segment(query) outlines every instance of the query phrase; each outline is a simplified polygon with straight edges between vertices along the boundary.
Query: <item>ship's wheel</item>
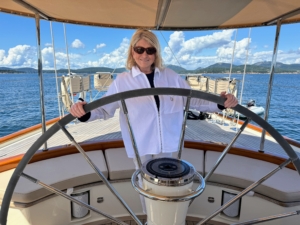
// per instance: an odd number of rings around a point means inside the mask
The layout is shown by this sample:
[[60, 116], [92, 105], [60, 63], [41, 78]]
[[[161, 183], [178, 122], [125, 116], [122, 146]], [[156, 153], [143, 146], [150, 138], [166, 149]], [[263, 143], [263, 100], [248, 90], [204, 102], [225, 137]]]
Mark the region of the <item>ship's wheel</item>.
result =
[[[73, 115], [67, 115], [50, 128], [34, 143], [26, 153], [15, 170], [10, 180], [3, 199], [1, 208], [0, 221], [0, 225], [6, 225], [9, 207], [14, 190], [21, 175], [33, 182], [41, 185], [45, 188], [74, 202], [104, 216], [118, 224], [126, 224], [118, 219], [104, 213], [83, 202], [81, 202], [70, 196], [65, 194], [59, 190], [48, 186], [27, 174], [23, 173], [24, 169], [34, 155], [45, 142], [62, 128], [64, 132], [82, 154], [102, 180], [115, 195], [127, 210], [137, 224], [142, 225], [142, 224], [132, 211], [101, 172], [86, 155], [84, 151], [65, 128], [67, 124], [74, 120]], [[152, 95], [174, 95], [187, 97], [189, 103], [189, 98], [197, 98], [206, 100], [223, 105], [224, 99], [215, 95], [199, 91], [193, 90], [173, 88], [157, 88], [153, 89], [142, 89], [125, 92], [105, 97], [95, 101], [85, 106], [85, 111], [87, 112], [107, 104], [118, 101], [123, 101], [123, 109], [126, 108], [125, 100], [129, 98]], [[283, 167], [292, 162], [300, 174], [300, 161], [297, 155], [284, 138], [269, 124], [259, 116], [238, 104], [233, 109], [251, 119], [272, 136], [283, 149], [289, 157], [280, 167]], [[151, 194], [137, 184], [136, 179], [141, 170], [137, 170], [133, 175], [132, 182], [134, 187], [139, 193], [147, 198], [157, 201], [180, 202], [191, 201], [203, 192], [205, 185], [205, 180], [213, 173], [216, 167], [208, 173], [204, 179], [197, 173], [194, 175], [199, 178], [200, 182], [199, 187], [191, 193], [182, 195], [169, 197]], [[180, 164], [180, 168], [177, 168], [179, 163], [167, 160], [169, 162], [151, 162], [150, 170], [156, 166], [162, 169], [161, 172], [177, 170], [181, 173], [190, 174], [186, 171], [190, 169], [187, 163]], [[246, 194], [261, 183], [258, 181], [242, 191], [242, 192], [219, 208], [213, 213], [198, 223], [200, 225], [205, 223], [214, 217], [231, 204]], [[229, 149], [230, 145], [221, 156], [220, 162]], [[261, 179], [263, 180], [271, 175], [270, 174]], [[186, 105], [186, 113], [188, 109], [188, 105]], [[242, 125], [241, 131], [245, 128]], [[249, 223], [239, 223], [242, 224], [251, 224]], [[189, 179], [194, 176], [189, 176]]]

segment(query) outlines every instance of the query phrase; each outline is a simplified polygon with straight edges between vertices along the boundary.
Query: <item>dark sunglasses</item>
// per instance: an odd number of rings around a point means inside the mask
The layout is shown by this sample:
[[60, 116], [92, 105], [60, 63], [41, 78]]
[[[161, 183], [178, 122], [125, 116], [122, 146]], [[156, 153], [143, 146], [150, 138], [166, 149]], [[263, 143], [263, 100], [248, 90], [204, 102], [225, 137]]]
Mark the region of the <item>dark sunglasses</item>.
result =
[[145, 48], [143, 47], [133, 47], [133, 50], [138, 54], [143, 54], [146, 50], [146, 52], [148, 55], [152, 55], [156, 53], [156, 48], [152, 47]]

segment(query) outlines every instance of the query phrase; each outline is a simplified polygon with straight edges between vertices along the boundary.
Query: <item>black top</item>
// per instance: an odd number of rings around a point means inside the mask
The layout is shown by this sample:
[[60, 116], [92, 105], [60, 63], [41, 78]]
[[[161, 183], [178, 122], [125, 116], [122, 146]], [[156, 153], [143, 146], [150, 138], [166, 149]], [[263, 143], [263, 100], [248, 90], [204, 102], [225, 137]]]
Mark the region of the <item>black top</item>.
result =
[[[151, 88], [155, 88], [154, 83], [154, 70], [152, 73], [148, 74], [146, 74], [146, 78], [147, 77], [150, 84]], [[154, 96], [158, 111], [159, 111], [160, 103], [158, 95], [156, 95]]]

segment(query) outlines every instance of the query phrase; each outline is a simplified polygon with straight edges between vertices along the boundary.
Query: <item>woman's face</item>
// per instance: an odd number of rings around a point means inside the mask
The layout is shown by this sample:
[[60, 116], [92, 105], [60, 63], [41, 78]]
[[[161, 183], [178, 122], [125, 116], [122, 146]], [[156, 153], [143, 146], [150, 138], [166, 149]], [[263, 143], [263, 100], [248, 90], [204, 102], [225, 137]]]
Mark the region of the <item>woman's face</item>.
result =
[[[151, 67], [155, 60], [155, 53], [150, 55], [145, 51], [141, 54], [136, 53], [132, 47], [132, 55], [141, 72], [147, 73], [151, 73], [152, 72]], [[141, 47], [146, 48], [153, 47], [153, 46], [149, 44], [146, 40], [142, 39], [138, 41], [134, 47]]]

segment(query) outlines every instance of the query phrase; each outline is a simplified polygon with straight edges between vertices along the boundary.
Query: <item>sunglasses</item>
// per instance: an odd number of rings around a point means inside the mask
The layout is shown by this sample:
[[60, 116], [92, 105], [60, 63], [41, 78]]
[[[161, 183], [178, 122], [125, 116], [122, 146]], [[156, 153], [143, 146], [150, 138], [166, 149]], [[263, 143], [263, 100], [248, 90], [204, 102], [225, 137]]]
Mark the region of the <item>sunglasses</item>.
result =
[[156, 53], [156, 48], [152, 47], [145, 48], [143, 47], [133, 47], [133, 50], [138, 54], [143, 54], [146, 50], [146, 52], [148, 55], [152, 55]]

